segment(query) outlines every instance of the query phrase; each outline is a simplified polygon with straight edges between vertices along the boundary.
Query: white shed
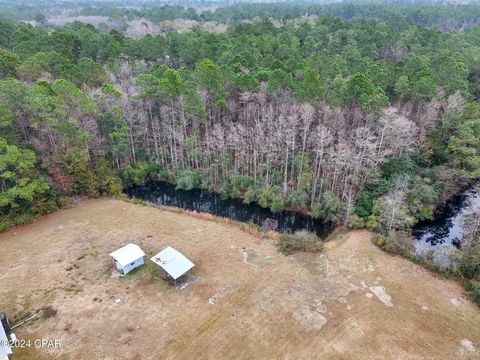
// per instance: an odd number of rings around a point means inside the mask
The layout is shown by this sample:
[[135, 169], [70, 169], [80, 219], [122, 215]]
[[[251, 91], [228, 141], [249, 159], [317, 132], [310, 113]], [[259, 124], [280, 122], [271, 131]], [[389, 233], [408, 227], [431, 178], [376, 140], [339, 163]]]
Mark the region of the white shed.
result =
[[170, 277], [176, 280], [183, 275], [189, 270], [195, 266], [191, 261], [178, 251], [173, 248], [169, 246], [163, 250], [156, 255], [151, 258], [151, 260], [165, 270]]
[[0, 322], [0, 360], [8, 360], [8, 356], [12, 354], [12, 350], [10, 345], [9, 344], [9, 338], [8, 338], [2, 322]]
[[126, 274], [132, 270], [144, 264], [144, 258], [145, 254], [140, 247], [131, 243], [111, 253], [110, 256], [114, 259], [115, 267], [119, 270], [124, 274]]

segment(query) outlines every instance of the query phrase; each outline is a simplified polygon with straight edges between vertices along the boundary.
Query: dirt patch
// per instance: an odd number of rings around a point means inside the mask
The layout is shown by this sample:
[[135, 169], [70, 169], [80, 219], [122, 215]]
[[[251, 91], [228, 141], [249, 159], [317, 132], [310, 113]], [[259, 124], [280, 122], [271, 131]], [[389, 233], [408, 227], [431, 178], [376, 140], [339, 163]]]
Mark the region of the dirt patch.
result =
[[384, 287], [382, 286], [372, 286], [371, 285], [370, 290], [385, 306], [391, 307], [393, 306], [392, 299], [387, 293]]
[[238, 287], [229, 285], [221, 288], [209, 299], [209, 304], [211, 304], [213, 305], [218, 303], [222, 297], [226, 296], [225, 295], [230, 293], [236, 290], [236, 288]]
[[[371, 234], [363, 231], [350, 233], [324, 244], [323, 253], [299, 253], [289, 257], [280, 254], [270, 242], [227, 224], [115, 200], [88, 200], [39, 220], [33, 224], [0, 234], [0, 309], [16, 320], [51, 306], [50, 316], [40, 316], [15, 330], [20, 339], [60, 339], [60, 349], [18, 349], [15, 359], [208, 359], [286, 359], [477, 359], [480, 346], [480, 310], [468, 300], [459, 284], [438, 277], [405, 259], [385, 254], [371, 243]], [[196, 264], [191, 273], [197, 280], [181, 291], [175, 290], [149, 261], [133, 273], [113, 279], [110, 252], [130, 242], [139, 244], [149, 256], [169, 245], [187, 255]]]
[[41, 309], [40, 308], [40, 313], [43, 320], [46, 320], [55, 317], [57, 314], [57, 310], [55, 309], [51, 306], [47, 306]]

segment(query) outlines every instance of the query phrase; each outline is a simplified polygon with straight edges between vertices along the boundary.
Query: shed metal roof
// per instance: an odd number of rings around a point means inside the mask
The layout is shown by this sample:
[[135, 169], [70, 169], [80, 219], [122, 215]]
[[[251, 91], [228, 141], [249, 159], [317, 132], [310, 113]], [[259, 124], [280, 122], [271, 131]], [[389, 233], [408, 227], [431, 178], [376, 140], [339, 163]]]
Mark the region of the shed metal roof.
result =
[[4, 356], [6, 356], [12, 354], [12, 352], [11, 347], [7, 345], [9, 342], [6, 334], [2, 324], [0, 322], [0, 358]]
[[134, 244], [130, 243], [129, 244], [111, 253], [110, 256], [114, 259], [123, 267], [131, 263], [144, 256], [145, 254], [140, 247]]
[[191, 261], [178, 251], [173, 248], [169, 246], [163, 250], [156, 255], [151, 258], [151, 262], [152, 261], [161, 267], [174, 279], [178, 278], [184, 274], [189, 270], [195, 266]]

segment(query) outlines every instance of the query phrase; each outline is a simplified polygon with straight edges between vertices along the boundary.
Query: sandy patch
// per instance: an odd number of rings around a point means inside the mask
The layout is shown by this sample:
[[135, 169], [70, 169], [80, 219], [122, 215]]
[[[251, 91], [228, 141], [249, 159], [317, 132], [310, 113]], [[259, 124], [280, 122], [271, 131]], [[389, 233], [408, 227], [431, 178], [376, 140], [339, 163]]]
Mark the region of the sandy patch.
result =
[[392, 307], [393, 305], [391, 296], [389, 295], [388, 294], [383, 286], [372, 286], [371, 285], [370, 290], [385, 306]]

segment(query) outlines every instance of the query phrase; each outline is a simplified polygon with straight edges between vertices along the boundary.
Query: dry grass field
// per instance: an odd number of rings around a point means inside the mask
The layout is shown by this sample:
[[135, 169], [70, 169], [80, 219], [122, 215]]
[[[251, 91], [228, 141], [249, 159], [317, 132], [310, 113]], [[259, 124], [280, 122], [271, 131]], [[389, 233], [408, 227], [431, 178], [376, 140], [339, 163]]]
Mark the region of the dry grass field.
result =
[[[33, 224], [0, 234], [0, 310], [18, 319], [35, 313], [38, 317], [15, 330], [19, 339], [59, 339], [60, 349], [16, 349], [16, 359], [333, 359], [478, 359], [480, 346], [480, 310], [466, 298], [462, 289], [457, 283], [439, 277], [405, 259], [387, 255], [371, 244], [369, 232], [339, 234], [326, 244], [323, 253], [286, 256], [279, 253], [271, 241], [247, 233], [234, 226], [116, 200], [88, 200], [43, 218]], [[108, 253], [129, 242], [139, 244], [149, 256], [170, 244], [197, 264], [192, 273], [198, 280], [179, 292], [167, 284], [150, 261], [143, 267], [123, 278], [112, 278]]]

